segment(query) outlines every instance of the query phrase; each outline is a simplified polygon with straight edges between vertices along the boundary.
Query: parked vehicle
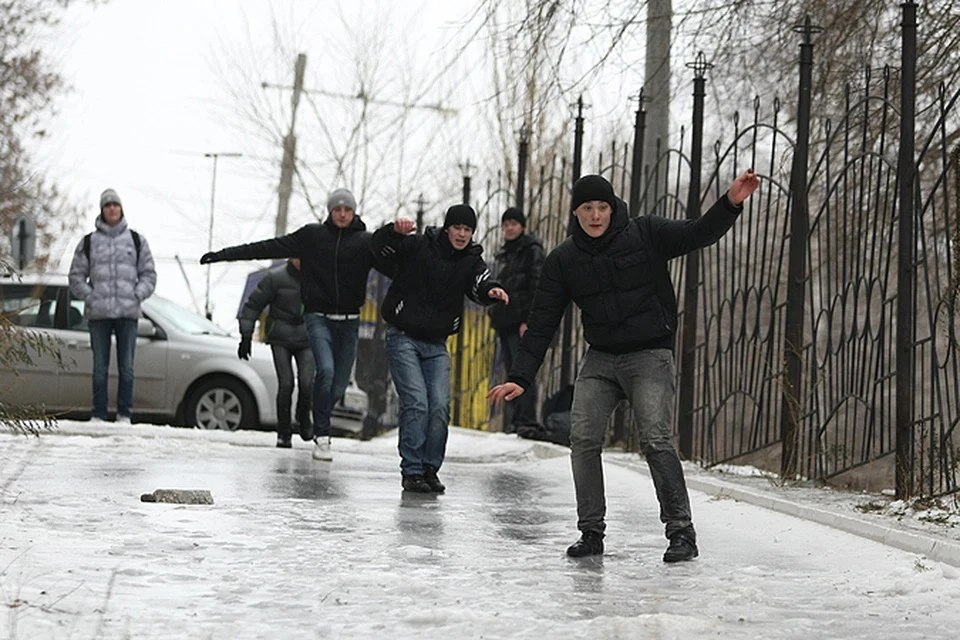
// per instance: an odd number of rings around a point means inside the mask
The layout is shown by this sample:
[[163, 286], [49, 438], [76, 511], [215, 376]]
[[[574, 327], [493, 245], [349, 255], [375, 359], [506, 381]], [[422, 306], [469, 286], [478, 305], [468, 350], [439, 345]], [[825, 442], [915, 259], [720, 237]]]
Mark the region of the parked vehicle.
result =
[[[165, 298], [154, 296], [144, 301], [138, 328], [134, 398], [134, 416], [137, 420], [216, 429], [274, 429], [277, 420], [275, 399], [277, 383], [269, 349], [264, 345], [256, 346], [249, 361], [240, 360], [236, 354], [238, 338], [213, 323]], [[84, 302], [70, 296], [65, 275], [39, 275], [7, 278], [0, 281], [0, 312], [11, 323], [58, 338], [67, 368], [60, 368], [53, 356], [40, 356], [34, 366], [20, 366], [16, 372], [0, 370], [0, 401], [18, 404], [41, 404], [51, 413], [80, 417], [90, 416], [92, 359], [87, 322], [83, 316]], [[344, 434], [360, 433], [367, 406], [367, 395], [352, 382], [343, 401], [335, 410], [335, 427]], [[115, 410], [116, 368], [114, 353], [111, 359], [111, 410]]]

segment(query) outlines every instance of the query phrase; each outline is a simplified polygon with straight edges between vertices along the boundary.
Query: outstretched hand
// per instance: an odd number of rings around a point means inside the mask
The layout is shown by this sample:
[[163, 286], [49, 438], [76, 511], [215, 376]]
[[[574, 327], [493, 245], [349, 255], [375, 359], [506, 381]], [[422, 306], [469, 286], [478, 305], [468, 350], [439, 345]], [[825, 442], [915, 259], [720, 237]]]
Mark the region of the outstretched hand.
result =
[[509, 296], [504, 289], [499, 287], [495, 287], [488, 292], [488, 296], [492, 299], [500, 300], [505, 304], [509, 304]]
[[751, 196], [754, 191], [758, 188], [760, 182], [759, 177], [752, 168], [747, 170], [735, 179], [731, 185], [728, 192], [728, 197], [732, 204], [738, 206]]
[[509, 382], [494, 387], [487, 393], [487, 399], [491, 404], [498, 405], [503, 401], [510, 401], [522, 395], [525, 391], [523, 387], [515, 383]]
[[202, 255], [200, 259], [200, 264], [208, 264], [217, 261], [218, 255], [219, 252], [208, 252]]
[[406, 235], [416, 230], [416, 225], [414, 221], [409, 219], [400, 217], [394, 222], [393, 227], [394, 232], [402, 235]]

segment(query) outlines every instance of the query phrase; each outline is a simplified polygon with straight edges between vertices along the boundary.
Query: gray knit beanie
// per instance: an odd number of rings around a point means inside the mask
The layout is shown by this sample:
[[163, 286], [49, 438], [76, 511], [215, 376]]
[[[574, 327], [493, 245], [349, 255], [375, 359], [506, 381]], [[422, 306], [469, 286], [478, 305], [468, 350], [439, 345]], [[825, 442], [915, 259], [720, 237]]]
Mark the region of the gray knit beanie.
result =
[[100, 210], [102, 211], [104, 207], [110, 204], [116, 204], [122, 207], [122, 203], [118, 194], [114, 189], [108, 188], [101, 193], [100, 200]]
[[352, 193], [348, 190], [344, 188], [335, 190], [331, 193], [328, 199], [327, 204], [328, 213], [333, 211], [336, 207], [342, 206], [346, 207], [356, 212], [356, 201]]

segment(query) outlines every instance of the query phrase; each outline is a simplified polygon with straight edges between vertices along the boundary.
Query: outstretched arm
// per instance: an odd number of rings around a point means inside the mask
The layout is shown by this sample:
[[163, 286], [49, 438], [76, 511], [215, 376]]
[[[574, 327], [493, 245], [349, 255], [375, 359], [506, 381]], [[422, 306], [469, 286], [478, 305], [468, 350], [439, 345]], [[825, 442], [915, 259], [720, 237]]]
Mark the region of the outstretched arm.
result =
[[373, 233], [371, 240], [371, 248], [374, 258], [374, 267], [389, 278], [394, 276], [400, 259], [415, 245], [417, 237], [409, 235], [417, 229], [415, 223], [411, 220], [400, 217], [393, 223], [388, 223]]
[[759, 187], [759, 177], [752, 169], [748, 169], [734, 180], [727, 192], [702, 216], [694, 220], [669, 220], [657, 217], [649, 218], [654, 235], [665, 258], [670, 259], [716, 243], [731, 227], [743, 209], [743, 203]]
[[259, 259], [301, 257], [305, 244], [303, 232], [304, 227], [290, 234], [261, 241], [228, 247], [220, 250], [204, 254], [200, 260], [201, 265], [215, 262]]

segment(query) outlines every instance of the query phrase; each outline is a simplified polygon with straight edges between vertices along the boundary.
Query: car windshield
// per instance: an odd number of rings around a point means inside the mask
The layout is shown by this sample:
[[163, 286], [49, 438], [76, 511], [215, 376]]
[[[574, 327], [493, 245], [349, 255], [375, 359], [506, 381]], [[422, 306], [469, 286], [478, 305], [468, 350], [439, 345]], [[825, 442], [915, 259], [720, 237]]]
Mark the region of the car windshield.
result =
[[153, 296], [143, 303], [148, 312], [156, 313], [173, 325], [176, 329], [184, 333], [196, 335], [207, 335], [230, 336], [229, 332], [203, 317], [188, 310], [167, 299], [157, 296]]

